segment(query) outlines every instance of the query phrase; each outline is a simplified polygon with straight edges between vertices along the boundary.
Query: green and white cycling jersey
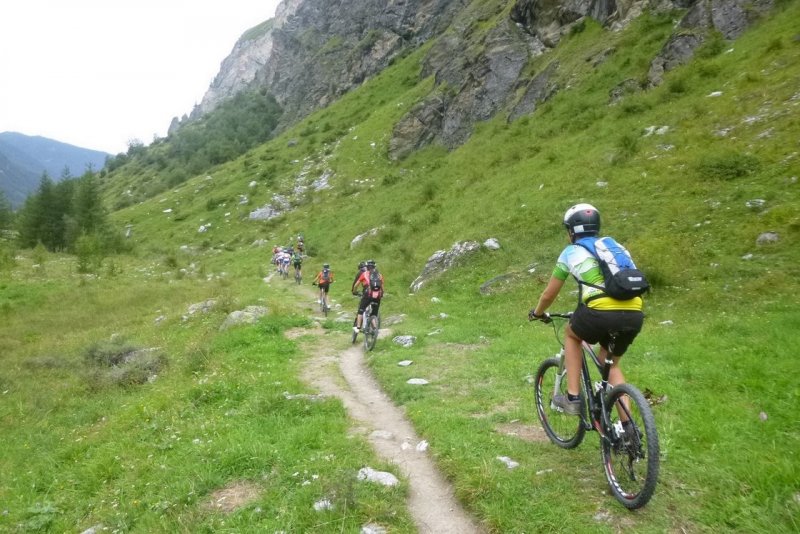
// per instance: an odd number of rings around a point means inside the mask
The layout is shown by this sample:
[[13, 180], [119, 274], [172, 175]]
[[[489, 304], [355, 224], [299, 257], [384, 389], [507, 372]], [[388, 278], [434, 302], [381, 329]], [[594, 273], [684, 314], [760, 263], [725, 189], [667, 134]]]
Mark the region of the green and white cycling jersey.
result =
[[[585, 248], [578, 245], [570, 244], [562, 251], [557, 260], [552, 276], [565, 282], [571, 275], [581, 281], [600, 286], [604, 286], [604, 278], [598, 260]], [[641, 311], [643, 306], [641, 296], [628, 300], [619, 300], [606, 296], [602, 290], [581, 283], [581, 299], [590, 308], [601, 310], [632, 310]]]

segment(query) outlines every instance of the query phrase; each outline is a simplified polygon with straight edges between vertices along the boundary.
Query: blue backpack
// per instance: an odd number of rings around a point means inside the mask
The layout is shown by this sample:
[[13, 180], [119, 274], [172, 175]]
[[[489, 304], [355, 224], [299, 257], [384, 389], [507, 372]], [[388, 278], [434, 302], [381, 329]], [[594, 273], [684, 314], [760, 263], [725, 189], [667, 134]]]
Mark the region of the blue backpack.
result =
[[637, 268], [628, 251], [611, 237], [598, 238], [594, 237], [586, 237], [576, 240], [575, 244], [587, 249], [598, 261], [604, 278], [603, 287], [583, 281], [578, 282], [601, 290], [610, 297], [619, 300], [630, 300], [649, 291], [650, 286], [643, 272]]

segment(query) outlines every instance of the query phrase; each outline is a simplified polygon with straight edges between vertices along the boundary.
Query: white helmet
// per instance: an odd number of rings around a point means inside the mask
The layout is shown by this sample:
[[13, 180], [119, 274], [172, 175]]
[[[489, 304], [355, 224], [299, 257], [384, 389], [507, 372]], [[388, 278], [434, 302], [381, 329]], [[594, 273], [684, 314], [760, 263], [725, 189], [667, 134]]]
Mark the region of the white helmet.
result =
[[564, 215], [563, 223], [573, 236], [590, 235], [597, 235], [600, 230], [600, 215], [598, 210], [590, 204], [586, 203], [580, 203], [569, 208]]

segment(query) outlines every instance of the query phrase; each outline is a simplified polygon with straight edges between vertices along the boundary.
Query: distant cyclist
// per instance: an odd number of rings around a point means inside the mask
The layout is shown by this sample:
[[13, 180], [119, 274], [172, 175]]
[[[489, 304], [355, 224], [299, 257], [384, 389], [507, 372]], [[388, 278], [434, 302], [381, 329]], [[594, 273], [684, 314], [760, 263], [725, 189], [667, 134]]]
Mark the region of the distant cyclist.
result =
[[325, 308], [329, 308], [327, 296], [329, 291], [330, 286], [335, 280], [334, 274], [329, 264], [325, 263], [321, 271], [316, 276], [312, 285], [317, 285], [319, 288], [319, 304], [324, 304]]
[[281, 261], [280, 266], [280, 271], [283, 276], [288, 276], [289, 268], [291, 261], [291, 254], [290, 250], [286, 247], [281, 254], [280, 261]]
[[294, 268], [295, 272], [295, 277], [302, 277], [302, 261], [303, 261], [301, 253], [299, 251], [295, 251], [291, 257], [292, 264]]
[[361, 329], [363, 322], [363, 315], [365, 310], [371, 302], [373, 305], [373, 314], [377, 314], [384, 291], [384, 277], [377, 271], [375, 260], [368, 260], [366, 263], [366, 270], [362, 272], [353, 284], [351, 289], [354, 295], [359, 295], [357, 286], [361, 285], [363, 289], [356, 317], [356, 321], [353, 327], [354, 332], [358, 333]]

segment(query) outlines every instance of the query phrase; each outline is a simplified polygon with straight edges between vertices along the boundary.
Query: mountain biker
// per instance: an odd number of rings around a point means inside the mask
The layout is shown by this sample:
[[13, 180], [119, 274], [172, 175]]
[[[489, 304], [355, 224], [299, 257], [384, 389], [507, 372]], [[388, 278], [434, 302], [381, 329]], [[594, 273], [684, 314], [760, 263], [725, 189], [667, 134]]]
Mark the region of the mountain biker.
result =
[[365, 261], [361, 261], [358, 265], [358, 269], [355, 275], [352, 285], [355, 286], [356, 282], [357, 282], [359, 277], [366, 271], [366, 263]]
[[[360, 277], [367, 269], [366, 265], [366, 261], [361, 261], [358, 265], [356, 273], [352, 283], [352, 287], [355, 288]], [[358, 324], [358, 320], [359, 314], [357, 313], [355, 318], [353, 322], [353, 328], [356, 329]], [[362, 296], [366, 292], [366, 288], [362, 286]], [[354, 295], [358, 296], [354, 290], [353, 292]]]
[[280, 267], [280, 254], [283, 250], [277, 245], [275, 245], [272, 250], [272, 254], [271, 263], [276, 266], [276, 271], [280, 272], [279, 271]]
[[291, 260], [291, 254], [290, 249], [285, 248], [281, 254], [280, 259], [280, 272], [284, 275], [288, 275], [289, 267]]
[[312, 285], [318, 285], [320, 293], [319, 300], [320, 304], [325, 304], [325, 307], [328, 307], [327, 297], [330, 285], [335, 281], [334, 273], [330, 268], [329, 264], [325, 262], [321, 271], [316, 276]]
[[354, 295], [358, 296], [357, 285], [361, 284], [363, 289], [359, 306], [356, 316], [356, 321], [353, 327], [354, 332], [357, 333], [361, 330], [364, 311], [371, 302], [373, 305], [373, 314], [377, 314], [384, 291], [384, 280], [382, 275], [377, 270], [375, 260], [368, 260], [366, 263], [366, 270], [362, 272], [354, 282], [351, 289]]
[[302, 234], [298, 236], [297, 247], [298, 250], [301, 255], [304, 253], [305, 247], [303, 235]]
[[302, 264], [302, 257], [299, 251], [295, 251], [291, 257], [292, 261], [295, 271], [295, 276], [302, 276], [302, 270], [301, 272]]
[[620, 366], [620, 359], [641, 330], [644, 316], [642, 298], [638, 297], [628, 300], [616, 300], [606, 295], [602, 289], [580, 284], [584, 282], [603, 287], [604, 278], [597, 258], [585, 248], [575, 244], [576, 239], [589, 236], [598, 236], [600, 229], [600, 215], [598, 210], [590, 204], [582, 203], [570, 207], [565, 213], [563, 221], [571, 244], [564, 249], [559, 256], [551, 277], [536, 305], [529, 313], [529, 319], [550, 322], [545, 312], [554, 301], [567, 278], [571, 275], [579, 282], [579, 303], [565, 330], [565, 363], [567, 374], [568, 395], [555, 395], [553, 399], [554, 404], [570, 415], [580, 415], [582, 404], [580, 398], [580, 381], [582, 361], [582, 340], [590, 344], [600, 343], [600, 359], [605, 362], [610, 354], [613, 362], [609, 375], [610, 385], [617, 385], [626, 382]]

